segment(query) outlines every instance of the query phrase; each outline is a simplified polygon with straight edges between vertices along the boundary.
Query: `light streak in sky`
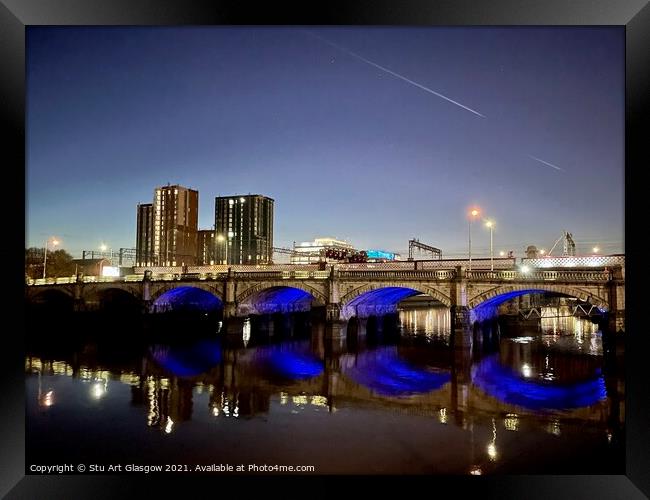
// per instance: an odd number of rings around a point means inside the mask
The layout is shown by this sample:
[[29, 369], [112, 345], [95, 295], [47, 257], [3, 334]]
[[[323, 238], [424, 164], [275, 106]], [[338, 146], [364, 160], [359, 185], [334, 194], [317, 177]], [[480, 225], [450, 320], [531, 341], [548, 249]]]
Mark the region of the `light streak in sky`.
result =
[[304, 32], [343, 52], [370, 65], [379, 69], [382, 71], [413, 85], [425, 91], [443, 99], [472, 113], [483, 118], [486, 116], [474, 110], [435, 91], [384, 67], [357, 54], [322, 37], [310, 32]]
[[534, 156], [530, 155], [528, 155], [529, 157], [530, 158], [559, 171], [563, 171], [563, 169], [557, 166], [543, 160]]
[[[407, 78], [364, 57], [350, 50], [320, 36], [314, 33], [307, 31], [303, 32], [335, 48], [340, 51], [345, 53], [367, 64], [377, 68], [384, 72], [409, 83], [414, 86], [443, 99], [472, 113], [483, 118], [486, 118], [486, 116], [454, 100], [427, 87]], [[559, 171], [563, 171], [563, 169], [546, 161], [531, 155], [527, 155], [532, 159]]]

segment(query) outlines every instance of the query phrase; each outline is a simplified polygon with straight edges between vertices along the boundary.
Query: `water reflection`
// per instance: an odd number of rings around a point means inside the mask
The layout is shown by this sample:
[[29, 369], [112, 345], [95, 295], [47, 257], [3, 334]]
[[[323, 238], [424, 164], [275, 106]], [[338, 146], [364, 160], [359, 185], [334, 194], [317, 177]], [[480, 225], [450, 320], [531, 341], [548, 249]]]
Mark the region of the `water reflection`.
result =
[[[531, 451], [528, 443], [554, 439], [567, 454], [576, 453], [576, 443], [603, 453], [618, 442], [623, 415], [611, 413], [613, 392], [607, 390], [600, 332], [581, 329], [571, 332], [502, 338], [494, 351], [477, 350], [472, 358], [460, 359], [449, 344], [448, 310], [437, 308], [399, 311], [399, 339], [388, 344], [366, 345], [361, 327], [354, 348], [337, 340], [337, 349], [332, 349], [324, 325], [314, 320], [279, 318], [242, 321], [235, 330], [232, 325], [210, 338], [173, 344], [155, 342], [129, 354], [103, 345], [81, 345], [52, 357], [45, 349], [27, 356], [28, 424], [37, 437], [29, 443], [34, 454], [46, 456], [58, 431], [70, 437], [82, 432], [98, 457], [108, 450], [98, 443], [120, 441], [128, 433], [135, 459], [204, 458], [211, 460], [274, 460], [298, 464], [306, 456], [320, 464], [322, 472], [370, 471], [399, 472], [417, 456], [418, 472], [485, 474], [514, 467], [515, 459]], [[182, 438], [181, 447], [165, 448], [155, 436], [166, 441]], [[347, 450], [343, 458], [334, 459], [327, 450]], [[512, 439], [513, 433], [530, 435], [532, 440]], [[388, 444], [380, 446], [375, 437], [379, 431]], [[69, 448], [65, 457], [77, 458], [74, 446]], [[530, 473], [541, 458], [530, 457]], [[121, 422], [121, 429], [109, 431], [112, 422]]]
[[188, 345], [175, 346], [156, 344], [149, 347], [149, 351], [152, 357], [161, 367], [172, 375], [183, 377], [192, 377], [208, 371], [219, 364], [221, 361], [221, 346], [219, 341], [213, 340], [196, 341]]
[[403, 335], [418, 337], [430, 341], [436, 341], [445, 344], [449, 344], [451, 325], [451, 320], [449, 308], [444, 307], [428, 307], [426, 308], [419, 308], [403, 309], [399, 310], [399, 322]]
[[423, 366], [417, 366], [401, 359], [397, 348], [392, 346], [372, 350], [356, 356], [352, 362], [343, 364], [341, 369], [342, 373], [356, 382], [370, 389], [377, 394], [391, 396], [405, 396], [431, 392], [439, 389], [450, 381], [451, 377], [450, 370], [441, 370], [435, 367]]

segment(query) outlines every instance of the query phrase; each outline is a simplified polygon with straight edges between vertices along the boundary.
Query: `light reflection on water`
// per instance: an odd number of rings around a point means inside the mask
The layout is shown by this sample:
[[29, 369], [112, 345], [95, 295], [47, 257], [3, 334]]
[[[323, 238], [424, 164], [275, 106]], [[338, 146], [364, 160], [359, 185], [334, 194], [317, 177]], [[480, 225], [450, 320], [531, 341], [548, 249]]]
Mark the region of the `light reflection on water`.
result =
[[[97, 460], [130, 452], [130, 461], [195, 461], [317, 463], [319, 472], [484, 474], [523, 469], [533, 472], [557, 463], [540, 452], [547, 439], [560, 440], [562, 453], [581, 458], [580, 463], [611, 463], [623, 416], [612, 414], [613, 394], [607, 394], [602, 365], [601, 333], [578, 320], [548, 332], [544, 318], [540, 321], [543, 334], [501, 339], [496, 348], [459, 361], [449, 345], [450, 311], [439, 308], [400, 310], [397, 323], [402, 339], [388, 343], [328, 346], [322, 327], [313, 324], [311, 336], [259, 339], [263, 332], [278, 331], [251, 321], [242, 324], [242, 339], [232, 342], [225, 336], [178, 345], [151, 344], [143, 354], [136, 351], [129, 361], [107, 354], [100, 359], [86, 352], [102, 353], [102, 347], [72, 349], [68, 356], [49, 357], [47, 352], [33, 353], [26, 358], [29, 442], [33, 453], [44, 459], [52, 454], [54, 439], [80, 437], [93, 444]], [[81, 454], [72, 446], [63, 454], [71, 460]], [[122, 449], [112, 442], [126, 442]]]

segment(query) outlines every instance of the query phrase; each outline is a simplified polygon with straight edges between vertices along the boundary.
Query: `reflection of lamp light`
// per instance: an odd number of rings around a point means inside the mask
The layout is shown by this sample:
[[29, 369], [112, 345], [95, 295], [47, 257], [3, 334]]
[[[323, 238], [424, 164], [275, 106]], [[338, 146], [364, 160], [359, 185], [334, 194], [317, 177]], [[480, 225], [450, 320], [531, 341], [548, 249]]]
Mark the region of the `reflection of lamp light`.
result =
[[55, 391], [51, 390], [46, 393], [40, 396], [39, 401], [39, 405], [45, 407], [49, 407], [53, 405], [54, 403], [54, 392]]
[[498, 455], [496, 445], [496, 439], [497, 435], [496, 430], [496, 423], [494, 417], [492, 420], [493, 432], [493, 436], [492, 441], [488, 444], [487, 449], [487, 453], [491, 461], [495, 461]]
[[168, 434], [172, 432], [173, 427], [174, 423], [170, 416], [169, 418], [168, 416], [167, 423], [165, 428], [165, 432]]
[[473, 475], [482, 475], [482, 471], [480, 467], [476, 466], [470, 470], [470, 474]]
[[516, 414], [507, 414], [505, 419], [504, 420], [504, 427], [506, 430], [513, 431], [518, 431], [518, 415]]

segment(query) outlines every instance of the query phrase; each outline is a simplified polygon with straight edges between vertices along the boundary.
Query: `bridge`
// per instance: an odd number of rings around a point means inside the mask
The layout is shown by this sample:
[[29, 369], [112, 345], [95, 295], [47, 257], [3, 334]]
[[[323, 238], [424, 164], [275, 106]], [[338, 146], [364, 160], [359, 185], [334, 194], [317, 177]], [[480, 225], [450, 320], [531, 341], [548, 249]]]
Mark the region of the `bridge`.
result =
[[452, 330], [458, 346], [471, 345], [471, 328], [474, 323], [496, 316], [499, 305], [513, 298], [529, 294], [549, 292], [577, 299], [597, 308], [606, 317], [608, 329], [613, 332], [625, 331], [625, 274], [624, 259], [601, 261], [612, 265], [595, 265], [591, 262], [572, 267], [543, 267], [515, 266], [514, 259], [495, 259], [490, 265], [490, 259], [474, 259], [470, 271], [467, 261], [420, 261], [368, 264], [237, 266], [204, 266], [200, 267], [136, 269], [137, 274], [121, 277], [82, 276], [42, 280], [29, 280], [26, 287], [27, 304], [55, 303], [59, 307], [80, 311], [100, 310], [113, 303], [137, 305], [147, 314], [185, 308], [206, 311], [219, 310], [226, 321], [254, 314], [262, 314], [323, 311], [333, 337], [346, 335], [347, 322], [353, 318], [362, 319], [394, 313], [402, 300], [417, 295], [429, 296], [451, 310]]

